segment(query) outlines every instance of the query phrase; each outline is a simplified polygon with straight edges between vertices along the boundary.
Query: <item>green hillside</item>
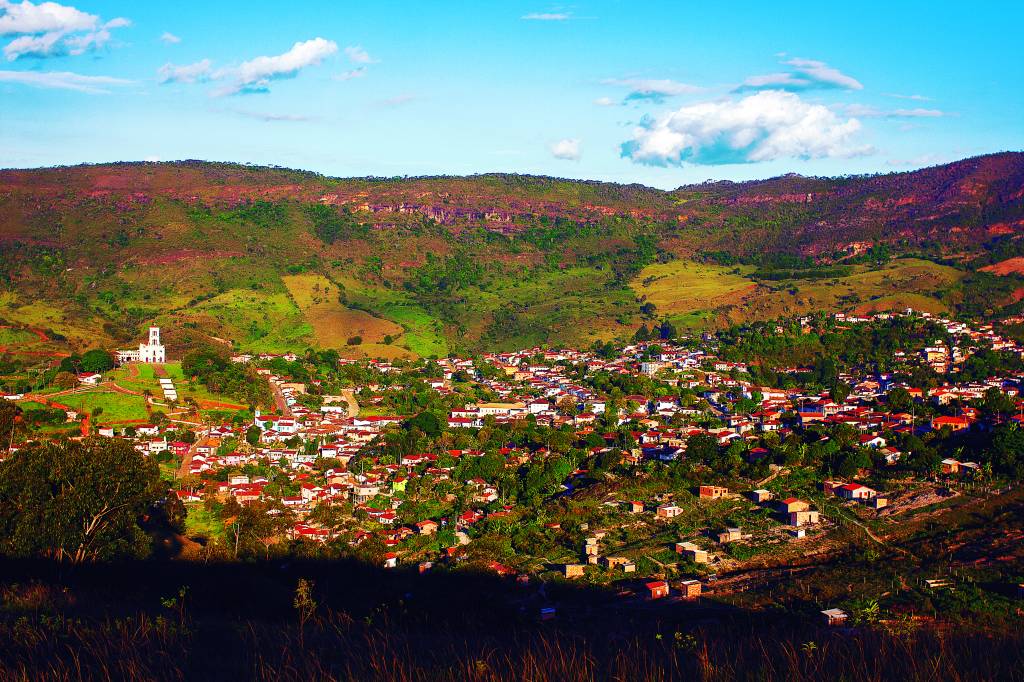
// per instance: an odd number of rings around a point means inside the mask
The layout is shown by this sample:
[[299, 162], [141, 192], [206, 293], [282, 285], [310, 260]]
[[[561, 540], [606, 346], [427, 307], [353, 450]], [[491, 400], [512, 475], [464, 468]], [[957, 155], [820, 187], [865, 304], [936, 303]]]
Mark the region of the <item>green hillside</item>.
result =
[[127, 164], [0, 172], [0, 325], [42, 331], [57, 348], [113, 347], [133, 341], [147, 324], [161, 324], [173, 352], [212, 340], [241, 350], [274, 352], [329, 347], [351, 357], [439, 356], [451, 352], [630, 338], [639, 327], [668, 320], [678, 327], [704, 328], [822, 310], [860, 311], [904, 308], [997, 315], [1017, 309], [1024, 277], [999, 262], [1024, 254], [1016, 235], [1024, 225], [1024, 154], [1001, 154], [899, 175], [835, 179], [791, 177], [752, 183], [712, 183], [666, 192], [638, 186], [507, 175], [398, 179], [335, 179], [291, 170], [199, 162]]

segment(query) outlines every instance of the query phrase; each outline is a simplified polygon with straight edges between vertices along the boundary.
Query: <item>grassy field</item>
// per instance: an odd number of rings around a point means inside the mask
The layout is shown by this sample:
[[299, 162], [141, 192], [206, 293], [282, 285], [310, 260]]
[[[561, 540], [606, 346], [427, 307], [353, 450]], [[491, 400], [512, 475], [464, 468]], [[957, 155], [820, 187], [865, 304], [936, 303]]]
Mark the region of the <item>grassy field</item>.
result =
[[667, 263], [650, 265], [642, 270], [632, 281], [631, 286], [638, 296], [655, 305], [660, 313], [673, 316], [713, 309], [723, 305], [740, 304], [758, 285], [743, 275], [752, 269], [748, 267], [730, 267], [676, 260]]
[[123, 388], [140, 393], [148, 390], [156, 400], [163, 402], [163, 392], [158, 380], [157, 369], [160, 368], [167, 377], [173, 380], [180, 402], [187, 398], [191, 398], [197, 401], [214, 401], [222, 403], [238, 403], [234, 398], [211, 392], [202, 383], [185, 380], [180, 362], [169, 362], [161, 365], [137, 363], [117, 368], [107, 373], [106, 378]]
[[304, 273], [281, 278], [293, 300], [313, 329], [317, 345], [328, 348], [342, 348], [349, 337], [360, 336], [366, 343], [382, 343], [387, 336], [398, 337], [404, 330], [396, 323], [370, 314], [364, 311], [351, 309], [338, 302], [339, 289], [322, 275], [313, 273]]
[[[70, 306], [65, 306], [42, 299], [36, 300], [10, 292], [0, 292], [0, 317], [12, 324], [55, 331], [68, 338], [71, 342], [86, 348], [96, 347], [98, 342], [107, 343], [106, 335], [99, 331], [92, 320], [82, 319], [71, 313]], [[34, 336], [26, 341], [31, 344], [37, 340]]]
[[235, 289], [226, 292], [188, 309], [187, 317], [215, 336], [237, 342], [242, 349], [258, 352], [283, 352], [310, 345], [314, 338], [314, 330], [294, 303], [286, 291], [274, 292]]
[[21, 345], [25, 345], [34, 343], [38, 341], [38, 337], [34, 334], [26, 330], [22, 329], [7, 327], [0, 327], [0, 346]]
[[144, 397], [113, 392], [99, 388], [79, 393], [58, 396], [55, 400], [80, 412], [90, 413], [93, 409], [100, 407], [103, 411], [96, 421], [100, 424], [133, 420], [145, 420], [148, 416]]
[[203, 503], [186, 503], [187, 514], [186, 523], [186, 534], [190, 537], [202, 536], [211, 539], [224, 540], [224, 530], [223, 523], [217, 516], [206, 509]]
[[444, 356], [449, 352], [449, 347], [443, 332], [443, 324], [422, 307], [406, 292], [369, 285], [353, 277], [334, 271], [331, 277], [345, 289], [346, 300], [372, 311], [377, 315], [392, 321], [400, 327], [401, 336], [392, 345], [408, 350], [421, 357]]
[[954, 268], [923, 260], [906, 258], [894, 260], [881, 267], [856, 266], [850, 275], [828, 279], [808, 280], [755, 281], [752, 277], [752, 269], [744, 266], [718, 266], [682, 260], [648, 266], [630, 284], [637, 296], [657, 306], [657, 313], [668, 316], [676, 326], [687, 328], [707, 328], [754, 320], [766, 320], [818, 310], [868, 312], [909, 308], [935, 313], [946, 312], [946, 306], [934, 295], [955, 285], [964, 275]]

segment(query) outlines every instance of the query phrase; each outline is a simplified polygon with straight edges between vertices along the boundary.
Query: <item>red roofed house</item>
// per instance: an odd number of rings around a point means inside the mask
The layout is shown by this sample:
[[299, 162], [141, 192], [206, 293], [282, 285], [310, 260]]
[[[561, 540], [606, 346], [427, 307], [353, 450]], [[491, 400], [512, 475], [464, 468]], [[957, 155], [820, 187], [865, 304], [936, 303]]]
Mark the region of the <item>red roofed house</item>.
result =
[[648, 598], [652, 600], [667, 597], [669, 594], [669, 586], [667, 582], [663, 581], [653, 581], [644, 584], [648, 592]]
[[875, 490], [859, 484], [853, 483], [849, 483], [838, 487], [835, 490], [836, 495], [847, 500], [866, 500], [876, 496], [877, 494]]
[[938, 430], [947, 427], [954, 431], [967, 430], [971, 424], [971, 420], [965, 417], [945, 416], [939, 416], [932, 419], [930, 427], [934, 430]]
[[437, 531], [438, 527], [438, 523], [430, 519], [429, 519], [415, 523], [420, 535], [431, 535]]

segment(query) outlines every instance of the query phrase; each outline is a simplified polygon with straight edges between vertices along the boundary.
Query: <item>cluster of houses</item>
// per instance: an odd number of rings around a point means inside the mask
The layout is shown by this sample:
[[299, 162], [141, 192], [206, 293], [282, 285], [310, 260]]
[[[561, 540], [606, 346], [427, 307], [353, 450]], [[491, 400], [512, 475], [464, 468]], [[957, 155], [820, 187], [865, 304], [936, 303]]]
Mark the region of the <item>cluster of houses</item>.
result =
[[[766, 434], [787, 435], [814, 424], [844, 424], [856, 429], [860, 446], [875, 449], [887, 464], [898, 464], [904, 455], [888, 443], [885, 434], [922, 429], [969, 429], [981, 419], [972, 408], [933, 418], [927, 425], [910, 413], [887, 410], [886, 394], [899, 385], [918, 401], [931, 400], [939, 407], [979, 398], [992, 387], [1016, 399], [1024, 377], [996, 377], [980, 382], [950, 383], [926, 394], [897, 382], [892, 374], [849, 374], [841, 377], [852, 389], [842, 400], [797, 389], [785, 390], [755, 385], [745, 364], [718, 359], [712, 340], [695, 349], [671, 343], [636, 343], [610, 359], [588, 351], [533, 348], [483, 356], [482, 360], [498, 370], [482, 373], [471, 358], [440, 359], [440, 376], [422, 377], [430, 389], [449, 401], [456, 395], [454, 383], [467, 377], [498, 399], [451, 408], [446, 425], [453, 431], [526, 420], [569, 427], [594, 455], [613, 448], [617, 434], [600, 431], [611, 402], [585, 378], [599, 372], [657, 378], [662, 385], [699, 391], [696, 395], [629, 395], [618, 399], [615, 424], [626, 427], [637, 446], [622, 452], [625, 466], [685, 459], [688, 439], [701, 433], [720, 445], [744, 443], [743, 456], [752, 463], [770, 456], [761, 443]], [[204, 425], [189, 444], [168, 437], [173, 426], [135, 425], [134, 445], [151, 455], [167, 450], [182, 460], [190, 483], [176, 492], [184, 502], [199, 502], [210, 496], [243, 504], [273, 499], [296, 513], [290, 536], [323, 542], [337, 538], [337, 531], [318, 525], [309, 517], [319, 505], [350, 505], [366, 521], [353, 543], [379, 533], [388, 548], [387, 566], [397, 565], [410, 538], [435, 535], [444, 527], [455, 531], [453, 546], [445, 549], [446, 558], [456, 558], [472, 540], [474, 526], [487, 519], [511, 516], [516, 511], [503, 503], [496, 482], [478, 478], [452, 482], [457, 463], [486, 454], [473, 448], [408, 454], [387, 463], [375, 456], [374, 443], [409, 415], [350, 415], [342, 396], [322, 396], [318, 408], [300, 398], [310, 387], [262, 368], [280, 401], [272, 415], [257, 411], [251, 423]], [[1022, 350], [984, 326], [976, 330], [949, 320], [936, 319], [960, 345], [931, 344], [918, 357], [908, 353], [895, 360], [941, 367], [951, 373], [982, 343], [1017, 352]], [[428, 518], [400, 521], [406, 487], [413, 478], [419, 483], [453, 482], [467, 490], [468, 510]], [[771, 510], [796, 538], [824, 520], [808, 501], [793, 497], [778, 499], [763, 488], [744, 493], [747, 499]], [[564, 564], [563, 576], [577, 578], [591, 565], [628, 575], [637, 572], [636, 561], [613, 551], [605, 555], [606, 533], [596, 529], [583, 543], [580, 563]], [[855, 481], [824, 481], [825, 494], [880, 510], [889, 503], [885, 496]], [[650, 514], [652, 521], [668, 522], [686, 511], [671, 499], [616, 501], [627, 514]], [[668, 597], [673, 588], [684, 598], [700, 596], [700, 581], [685, 581], [673, 587], [663, 580], [644, 583], [650, 598]], [[702, 543], [689, 539], [673, 545], [681, 559], [697, 564], [713, 564], [718, 558]], [[547, 449], [507, 446], [498, 453], [511, 468], [548, 455]], [[942, 474], [961, 477], [979, 469], [977, 463], [943, 460]], [[712, 502], [738, 495], [721, 486], [701, 485], [696, 497]], [[243, 473], [246, 466], [269, 462], [288, 479], [283, 487], [279, 478]], [[722, 545], [748, 539], [740, 528], [716, 529], [713, 537]], [[836, 315], [836, 323], [852, 326], [890, 316], [885, 313], [867, 317]], [[369, 402], [393, 387], [357, 386]], [[370, 361], [383, 374], [409, 372], [383, 361]], [[159, 380], [166, 398], [177, 398], [172, 379]], [[259, 363], [274, 356], [238, 355], [232, 361]], [[246, 433], [253, 425], [259, 430], [255, 444], [246, 441]], [[153, 329], [147, 346], [159, 345], [159, 329]], [[348, 466], [354, 456], [366, 454], [357, 468]], [[115, 437], [115, 429], [107, 427], [100, 434]], [[721, 425], [706, 426], [710, 415]], [[781, 368], [798, 374], [802, 368]], [[748, 408], [736, 409], [742, 399]]]

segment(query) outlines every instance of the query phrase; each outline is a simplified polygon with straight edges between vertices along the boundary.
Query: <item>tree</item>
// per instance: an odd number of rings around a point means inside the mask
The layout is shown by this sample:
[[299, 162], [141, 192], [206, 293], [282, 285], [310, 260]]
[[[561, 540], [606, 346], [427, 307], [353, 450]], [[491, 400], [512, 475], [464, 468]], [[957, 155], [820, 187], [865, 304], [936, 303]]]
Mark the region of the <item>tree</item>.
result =
[[110, 353], [101, 349], [93, 349], [83, 354], [80, 363], [81, 370], [84, 372], [104, 372], [114, 368], [114, 359]]
[[835, 385], [830, 390], [830, 395], [833, 401], [837, 403], [843, 403], [850, 394], [852, 390], [849, 385], [838, 380]]
[[904, 387], [896, 387], [889, 391], [886, 399], [890, 410], [893, 412], [905, 412], [910, 410], [913, 405], [913, 399], [909, 392]]
[[59, 388], [66, 389], [74, 388], [79, 383], [76, 375], [69, 372], [62, 372], [57, 373], [53, 380], [53, 384]]
[[1015, 424], [1000, 425], [996, 428], [989, 451], [992, 467], [996, 471], [1017, 480], [1024, 480], [1024, 431]]
[[438, 436], [442, 430], [442, 426], [440, 421], [434, 413], [428, 411], [424, 411], [406, 421], [406, 427], [410, 429], [415, 427], [425, 435], [432, 438]]
[[575, 399], [570, 396], [565, 396], [558, 401], [557, 408], [558, 413], [564, 416], [573, 416], [577, 414], [577, 404]]
[[20, 420], [21, 409], [12, 401], [0, 399], [0, 451], [6, 452], [12, 445], [17, 424]]
[[258, 426], [252, 425], [246, 430], [245, 439], [248, 444], [252, 446], [258, 446], [262, 434], [262, 430]]
[[63, 440], [31, 445], [20, 450], [0, 465], [0, 552], [20, 556], [50, 556], [74, 563], [144, 555], [148, 540], [138, 521], [161, 496], [158, 467], [154, 462], [145, 459], [126, 441], [93, 437], [78, 442]]
[[982, 409], [987, 415], [994, 416], [1012, 414], [1016, 408], [1014, 401], [1005, 394], [997, 387], [990, 387], [985, 392], [982, 404]]

